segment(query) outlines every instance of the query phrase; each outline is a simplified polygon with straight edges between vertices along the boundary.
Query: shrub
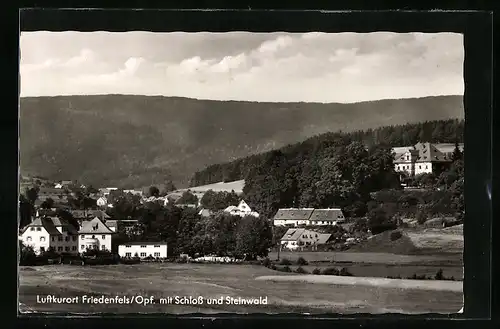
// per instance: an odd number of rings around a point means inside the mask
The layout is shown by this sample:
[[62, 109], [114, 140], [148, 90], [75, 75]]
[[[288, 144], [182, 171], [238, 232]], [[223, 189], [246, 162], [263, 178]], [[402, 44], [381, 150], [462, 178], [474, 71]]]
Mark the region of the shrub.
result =
[[280, 265], [292, 265], [292, 263], [287, 258], [283, 258], [280, 262]]
[[327, 268], [322, 271], [322, 274], [325, 275], [339, 275], [339, 270], [336, 268], [330, 267], [332, 268]]
[[321, 270], [319, 268], [315, 268], [312, 272], [312, 274], [318, 275], [321, 274]]
[[441, 269], [439, 269], [435, 275], [434, 278], [436, 280], [442, 280], [444, 279], [443, 274], [443, 270]]
[[416, 219], [418, 223], [422, 225], [423, 224], [428, 220], [428, 216], [427, 216], [426, 212], [421, 210], [416, 215]]
[[300, 266], [295, 270], [296, 273], [305, 274], [309, 273], [309, 272]]
[[266, 257], [262, 262], [262, 265], [266, 267], [268, 267], [272, 264], [271, 263], [270, 259]]
[[287, 265], [288, 266], [284, 266], [282, 269], [283, 272], [292, 272], [291, 268]]
[[400, 239], [402, 236], [402, 232], [400, 231], [394, 231], [390, 233], [390, 240], [393, 241]]
[[277, 269], [276, 265], [273, 264], [269, 267], [273, 270], [277, 270]]
[[299, 257], [297, 260], [297, 265], [302, 266], [308, 265], [308, 263], [303, 257]]
[[342, 267], [339, 273], [339, 275], [344, 276], [352, 276], [354, 275], [350, 272], [349, 272], [347, 268], [343, 267], [343, 269]]
[[391, 220], [385, 210], [381, 208], [377, 208], [372, 210], [368, 214], [368, 227], [373, 234], [378, 234], [388, 230], [392, 230], [398, 227], [397, 226], [394, 221]]

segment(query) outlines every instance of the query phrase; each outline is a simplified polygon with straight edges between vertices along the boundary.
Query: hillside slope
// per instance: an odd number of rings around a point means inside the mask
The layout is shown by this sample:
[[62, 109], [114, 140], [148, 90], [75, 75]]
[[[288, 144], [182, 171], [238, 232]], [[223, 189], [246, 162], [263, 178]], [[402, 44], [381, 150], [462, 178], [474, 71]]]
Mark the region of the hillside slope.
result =
[[464, 117], [462, 96], [446, 96], [396, 100], [385, 100], [352, 104], [287, 103], [267, 103], [199, 100], [181, 98], [119, 95], [102, 95], [98, 96], [69, 96], [22, 98], [20, 109], [21, 170], [23, 174], [39, 175], [54, 180], [75, 179], [88, 184], [127, 186], [145, 186], [152, 182], [159, 183], [171, 177], [179, 187], [185, 186], [194, 172], [214, 163], [226, 162], [241, 157], [262, 152], [300, 141], [312, 136], [329, 131], [349, 131], [405, 123]]

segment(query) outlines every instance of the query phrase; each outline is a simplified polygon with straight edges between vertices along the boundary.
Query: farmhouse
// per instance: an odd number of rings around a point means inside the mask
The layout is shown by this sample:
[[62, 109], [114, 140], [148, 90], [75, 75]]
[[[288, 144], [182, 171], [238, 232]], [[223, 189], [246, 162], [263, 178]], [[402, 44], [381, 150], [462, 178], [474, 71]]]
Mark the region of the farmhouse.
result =
[[104, 222], [113, 232], [117, 232], [122, 228], [123, 228], [126, 234], [132, 234], [134, 230], [134, 225], [138, 224], [138, 220], [107, 220]]
[[325, 209], [303, 208], [287, 208], [285, 209], [279, 209], [274, 218], [274, 226], [297, 226], [301, 225], [312, 226], [335, 225], [346, 221], [341, 209], [337, 208]]
[[150, 257], [167, 258], [167, 244], [164, 242], [130, 242], [127, 244], [118, 246], [118, 253], [120, 257], [134, 257], [136, 256], [142, 258]]
[[33, 247], [35, 253], [38, 254], [48, 251], [49, 248], [53, 248], [57, 252], [78, 253], [77, 247], [78, 243], [78, 232], [76, 228], [63, 219], [53, 216], [49, 217], [41, 217], [37, 218], [30, 224], [24, 228], [21, 234], [21, 240], [25, 245]]
[[90, 221], [84, 222], [81, 228], [78, 233], [79, 235], [78, 243], [79, 247], [79, 252], [83, 252], [89, 249], [111, 250], [111, 244], [112, 236], [114, 233], [102, 220], [96, 217]]
[[295, 250], [301, 247], [310, 246], [314, 247], [325, 244], [330, 240], [331, 234], [325, 234], [316, 232], [311, 230], [303, 229], [289, 229], [283, 236], [280, 242], [281, 248], [286, 249]]
[[[409, 176], [413, 176], [428, 173], [434, 173], [438, 174], [441, 172], [452, 163], [452, 154], [455, 146], [451, 147], [452, 144], [444, 144], [420, 143], [409, 147], [397, 147], [392, 149], [394, 156], [394, 164], [396, 172], [404, 173]], [[463, 152], [463, 144], [458, 146]]]
[[239, 206], [230, 206], [224, 209], [224, 212], [231, 214], [231, 215], [243, 217], [248, 216], [259, 217], [259, 214], [251, 209], [247, 203], [243, 200], [242, 199], [238, 205]]
[[107, 198], [103, 196], [101, 197], [99, 197], [96, 201], [97, 206], [100, 207], [106, 207], [108, 204]]

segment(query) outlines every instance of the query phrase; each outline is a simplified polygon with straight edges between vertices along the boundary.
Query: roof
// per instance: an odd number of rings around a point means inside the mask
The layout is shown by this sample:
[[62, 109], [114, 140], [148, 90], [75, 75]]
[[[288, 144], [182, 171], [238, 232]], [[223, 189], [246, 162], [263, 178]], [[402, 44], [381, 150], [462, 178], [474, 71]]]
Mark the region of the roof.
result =
[[281, 239], [283, 241], [295, 241], [307, 230], [302, 228], [300, 229], [288, 229], [285, 233]]
[[120, 244], [120, 246], [135, 245], [167, 245], [167, 243], [165, 242], [155, 242], [148, 241], [144, 242], [129, 242], [124, 244]]
[[238, 207], [237, 207], [233, 205], [234, 206], [229, 206], [224, 209], [225, 212], [230, 212], [236, 210], [238, 210]]
[[[453, 143], [440, 143], [438, 144], [434, 144], [434, 145], [440, 152], [445, 153], [453, 153], [455, 149], [455, 144]], [[458, 143], [458, 147], [460, 151], [463, 151], [464, 149], [464, 144], [462, 143]]]
[[[450, 162], [451, 160], [448, 152], [443, 152], [438, 149], [437, 144], [433, 144], [428, 142], [422, 143], [418, 142], [414, 147], [403, 147], [393, 148], [393, 152], [395, 152], [394, 161], [396, 163], [402, 162], [406, 162], [406, 159], [404, 159], [404, 154], [409, 151], [413, 153], [416, 157], [416, 162]], [[446, 149], [446, 144], [441, 144], [443, 149]]]
[[275, 216], [274, 215], [274, 220], [308, 220], [315, 209], [311, 208], [289, 208], [287, 209], [279, 209]]
[[322, 233], [321, 235], [320, 233], [316, 242], [318, 244], [324, 244], [329, 240], [332, 235], [333, 234], [328, 234]]
[[343, 220], [345, 219], [343, 214], [340, 208], [335, 208], [333, 209], [315, 209], [312, 214], [310, 218], [310, 220], [319, 221], [336, 221]]
[[77, 234], [77, 229], [63, 219], [54, 216], [52, 217], [41, 217], [35, 219], [32, 223], [28, 225], [23, 229], [23, 233], [30, 227], [43, 227], [51, 235], [61, 235], [61, 232], [58, 231], [56, 227], [58, 226], [67, 227], [68, 233], [73, 234]]
[[66, 190], [56, 188], [42, 187], [39, 190], [38, 194], [55, 194], [53, 195], [68, 194], [64, 191]]
[[211, 210], [207, 209], [201, 209], [198, 214], [202, 216], [203, 217], [207, 217], [211, 216], [213, 212]]
[[97, 217], [96, 217], [90, 221], [82, 223], [82, 227], [79, 232], [81, 234], [110, 234], [115, 233]]
[[118, 225], [118, 221], [116, 220], [106, 220], [105, 223], [108, 227], [117, 227]]

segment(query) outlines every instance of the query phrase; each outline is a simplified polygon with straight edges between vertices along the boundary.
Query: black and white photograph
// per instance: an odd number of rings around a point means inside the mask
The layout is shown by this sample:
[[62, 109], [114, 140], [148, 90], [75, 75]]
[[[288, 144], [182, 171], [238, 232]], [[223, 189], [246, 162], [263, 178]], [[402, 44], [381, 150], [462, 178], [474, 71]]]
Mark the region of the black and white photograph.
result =
[[60, 314], [127, 313], [196, 314], [236, 313], [241, 314], [385, 314], [454, 314], [463, 312], [464, 248], [464, 35], [459, 33], [328, 32], [130, 32], [20, 31], [19, 170], [19, 312]]

